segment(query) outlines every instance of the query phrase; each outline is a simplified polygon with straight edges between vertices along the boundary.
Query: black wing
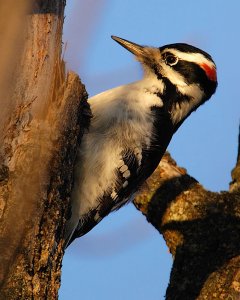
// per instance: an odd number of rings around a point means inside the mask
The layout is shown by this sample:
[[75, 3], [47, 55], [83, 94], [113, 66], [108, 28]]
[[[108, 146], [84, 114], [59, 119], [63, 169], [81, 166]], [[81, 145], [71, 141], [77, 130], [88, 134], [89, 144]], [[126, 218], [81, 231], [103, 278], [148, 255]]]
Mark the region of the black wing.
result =
[[116, 171], [117, 178], [116, 183], [114, 189], [107, 190], [101, 198], [97, 199], [98, 206], [90, 211], [85, 215], [83, 215], [79, 221], [78, 225], [69, 242], [68, 241], [68, 246], [76, 238], [81, 236], [85, 234], [98, 224], [102, 219], [112, 211], [117, 209], [126, 203], [133, 192], [131, 188], [132, 184], [131, 183], [137, 175], [140, 164], [139, 158], [140, 154], [135, 151], [126, 148], [121, 155], [122, 159], [120, 164]]
[[98, 200], [99, 205], [79, 220], [79, 224], [70, 241], [69, 244], [76, 238], [85, 234], [89, 231], [103, 219], [107, 215], [112, 211], [118, 209], [125, 204], [157, 167], [171, 139], [174, 132], [174, 128], [169, 114], [163, 108], [157, 107], [152, 107], [152, 112], [154, 120], [154, 126], [153, 137], [150, 145], [141, 145], [141, 148], [130, 148], [132, 145], [127, 149], [122, 152], [122, 163], [116, 171], [117, 173], [117, 183], [114, 190], [110, 189]]
[[[119, 198], [129, 197], [135, 192], [136, 192], [146, 179], [151, 175], [158, 165], [161, 159], [164, 154], [169, 143], [175, 130], [169, 113], [165, 111], [163, 107], [152, 107], [152, 112], [154, 121], [153, 123], [154, 127], [152, 140], [150, 145], [142, 145], [141, 159], [140, 163], [138, 158], [135, 154], [135, 159], [138, 163], [137, 167], [135, 163], [136, 169], [130, 173], [132, 174], [128, 179], [128, 184], [125, 188], [121, 188], [118, 193]], [[134, 152], [130, 155], [134, 156]], [[134, 161], [134, 158], [131, 159]]]

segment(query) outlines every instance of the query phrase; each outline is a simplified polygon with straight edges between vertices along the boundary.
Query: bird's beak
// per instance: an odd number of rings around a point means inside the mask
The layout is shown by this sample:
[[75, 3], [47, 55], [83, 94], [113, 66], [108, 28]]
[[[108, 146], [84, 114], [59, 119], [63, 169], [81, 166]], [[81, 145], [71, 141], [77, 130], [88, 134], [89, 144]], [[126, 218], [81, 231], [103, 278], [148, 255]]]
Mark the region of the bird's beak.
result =
[[111, 38], [114, 40], [129, 51], [134, 54], [137, 58], [141, 58], [141, 57], [145, 56], [145, 54], [144, 47], [135, 43], [129, 41], [112, 35]]

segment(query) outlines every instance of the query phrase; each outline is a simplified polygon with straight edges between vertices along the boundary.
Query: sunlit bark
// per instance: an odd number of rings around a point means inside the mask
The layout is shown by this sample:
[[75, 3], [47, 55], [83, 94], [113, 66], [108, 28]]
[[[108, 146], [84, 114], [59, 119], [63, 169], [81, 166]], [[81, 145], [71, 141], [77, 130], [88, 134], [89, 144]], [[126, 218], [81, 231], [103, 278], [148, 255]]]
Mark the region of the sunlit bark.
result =
[[233, 173], [233, 180], [229, 192], [216, 193], [208, 191], [182, 168], [177, 165], [170, 155], [166, 154], [155, 172], [148, 180], [139, 196], [134, 201], [136, 207], [141, 210], [148, 220], [163, 236], [174, 259], [168, 288], [166, 292], [166, 299], [170, 300], [177, 299], [187, 300], [200, 299], [240, 299], [240, 188], [239, 159]]
[[21, 33], [24, 40], [19, 55], [14, 63], [15, 69], [11, 77], [11, 90], [5, 93], [9, 100], [1, 98], [2, 108], [7, 102], [11, 103], [11, 107], [3, 113], [1, 136], [0, 189], [0, 290], [1, 299], [56, 299], [60, 281], [61, 264], [63, 253], [61, 240], [65, 221], [68, 213], [69, 199], [72, 183], [72, 172], [77, 146], [89, 118], [86, 92], [77, 75], [73, 73], [65, 74], [64, 64], [61, 59], [61, 41], [65, 1], [35, 1], [31, 13], [25, 15]]

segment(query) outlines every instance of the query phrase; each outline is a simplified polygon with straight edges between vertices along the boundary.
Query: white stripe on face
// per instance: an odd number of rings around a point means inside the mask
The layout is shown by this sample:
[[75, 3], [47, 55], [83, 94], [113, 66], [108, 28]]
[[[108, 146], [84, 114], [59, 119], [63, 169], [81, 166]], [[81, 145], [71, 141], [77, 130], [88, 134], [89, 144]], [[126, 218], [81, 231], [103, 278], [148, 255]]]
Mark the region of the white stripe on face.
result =
[[172, 53], [173, 54], [179, 58], [180, 60], [184, 60], [186, 61], [195, 63], [199, 65], [203, 64], [207, 64], [209, 67], [214, 68], [212, 67], [216, 68], [215, 64], [210, 60], [206, 58], [203, 54], [199, 53], [192, 53], [184, 52], [174, 49], [165, 48], [163, 52], [163, 53], [168, 52]]

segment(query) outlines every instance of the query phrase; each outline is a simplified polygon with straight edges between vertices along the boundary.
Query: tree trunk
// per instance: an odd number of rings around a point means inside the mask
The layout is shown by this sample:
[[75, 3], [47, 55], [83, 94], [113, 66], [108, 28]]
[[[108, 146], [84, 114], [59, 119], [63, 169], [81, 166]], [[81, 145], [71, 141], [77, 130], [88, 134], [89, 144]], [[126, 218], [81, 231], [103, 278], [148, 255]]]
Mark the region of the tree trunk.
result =
[[69, 198], [73, 180], [72, 173], [77, 148], [84, 130], [88, 125], [90, 113], [86, 100], [87, 94], [77, 75], [73, 73], [65, 74], [64, 64], [61, 58], [61, 41], [65, 1], [57, 0], [53, 1], [34, 1], [30, 14], [24, 18], [25, 22], [22, 26], [24, 41], [15, 68], [15, 74], [11, 74], [11, 90], [7, 90], [8, 101], [11, 105], [11, 110], [5, 110], [1, 136], [0, 183], [0, 291], [1, 299], [57, 299], [57, 294], [60, 283], [60, 275], [63, 252], [61, 240], [65, 221], [69, 213]]
[[166, 300], [225, 299], [240, 299], [240, 177], [239, 168], [240, 164], [239, 157], [237, 165], [232, 173], [233, 181], [230, 187], [230, 192], [213, 193], [204, 189], [195, 179], [188, 175], [185, 169], [178, 167], [169, 154], [165, 154], [159, 166], [146, 183], [141, 193], [135, 200], [135, 206], [143, 212], [147, 219], [163, 236], [173, 256], [174, 260], [171, 272], [170, 281], [166, 294]]

